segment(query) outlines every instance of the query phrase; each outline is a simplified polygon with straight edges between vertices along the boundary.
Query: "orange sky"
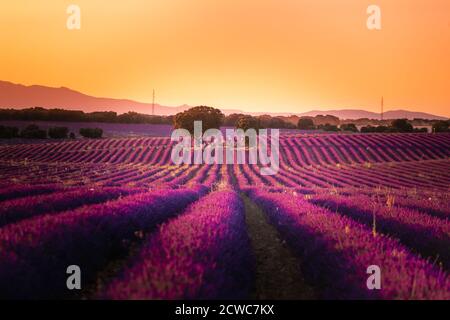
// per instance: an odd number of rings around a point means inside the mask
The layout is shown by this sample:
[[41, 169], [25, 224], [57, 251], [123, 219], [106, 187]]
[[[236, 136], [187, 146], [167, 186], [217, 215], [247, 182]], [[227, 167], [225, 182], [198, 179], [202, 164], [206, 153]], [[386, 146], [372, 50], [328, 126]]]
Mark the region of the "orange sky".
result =
[[[68, 1], [46, 0], [15, 0], [0, 2], [0, 79], [19, 83], [69, 87], [91, 95], [151, 101], [153, 87], [157, 92], [157, 102], [166, 105], [203, 104], [225, 108], [237, 108], [248, 111], [282, 112], [300, 112], [315, 109], [360, 108], [377, 112], [380, 98], [384, 94], [387, 110], [401, 108], [450, 116], [450, 0], [150, 0], [74, 0]], [[366, 27], [366, 7], [376, 3], [382, 8], [382, 31], [369, 31]], [[66, 27], [66, 8], [71, 3], [81, 6], [82, 24], [80, 31], [69, 31]]]

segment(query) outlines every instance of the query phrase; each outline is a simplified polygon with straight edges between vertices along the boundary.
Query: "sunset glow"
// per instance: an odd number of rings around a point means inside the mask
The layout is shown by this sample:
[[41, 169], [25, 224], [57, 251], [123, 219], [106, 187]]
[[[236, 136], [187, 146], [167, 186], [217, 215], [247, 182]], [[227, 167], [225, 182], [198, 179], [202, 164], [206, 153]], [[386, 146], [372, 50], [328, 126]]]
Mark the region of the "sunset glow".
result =
[[[354, 0], [216, 0], [132, 0], [122, 1], [88, 0], [57, 1], [51, 0], [17, 0], [0, 3], [0, 79], [28, 85], [37, 84], [58, 87], [63, 86], [92, 95], [152, 102], [152, 88], [156, 90], [158, 103], [171, 106], [200, 104], [252, 112], [302, 112], [312, 110], [355, 108], [378, 112], [381, 95], [385, 97], [385, 110], [404, 109], [450, 116], [450, 0], [378, 0], [374, 1]], [[382, 31], [371, 31], [366, 28], [367, 8], [371, 4], [378, 4], [382, 11]], [[66, 8], [73, 3], [81, 7], [81, 30], [68, 30]]]

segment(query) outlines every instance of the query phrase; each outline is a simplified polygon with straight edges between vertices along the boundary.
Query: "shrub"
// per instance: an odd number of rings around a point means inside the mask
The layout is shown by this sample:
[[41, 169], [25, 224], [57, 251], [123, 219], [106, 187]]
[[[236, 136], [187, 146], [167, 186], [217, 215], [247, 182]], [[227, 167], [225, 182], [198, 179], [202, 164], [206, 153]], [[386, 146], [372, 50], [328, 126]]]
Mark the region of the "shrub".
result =
[[101, 138], [103, 134], [103, 130], [100, 128], [81, 128], [79, 131], [80, 135], [86, 138]]
[[225, 117], [224, 120], [223, 125], [226, 126], [231, 127], [235, 127], [237, 122], [239, 118], [243, 116], [243, 114], [234, 113]]
[[391, 128], [393, 127], [384, 126], [383, 125], [375, 127], [375, 132], [381, 133], [388, 132], [396, 131]]
[[246, 131], [249, 129], [253, 129], [257, 130], [261, 127], [260, 126], [258, 119], [249, 115], [245, 115], [245, 116], [240, 117], [236, 123], [236, 128], [239, 129]]
[[370, 125], [366, 126], [361, 127], [361, 132], [364, 133], [368, 133], [375, 132], [375, 127]]
[[76, 138], [75, 133], [71, 132], [69, 136], [70, 139], [75, 139]]
[[48, 129], [48, 134], [50, 138], [57, 139], [67, 139], [69, 130], [67, 127], [53, 127]]
[[316, 128], [312, 119], [311, 118], [307, 118], [303, 117], [301, 118], [300, 118], [297, 125], [298, 129], [303, 130], [312, 130], [316, 129]]
[[220, 128], [224, 120], [224, 116], [222, 112], [218, 109], [210, 107], [204, 106], [198, 106], [185, 111], [181, 113], [176, 114], [174, 120], [174, 125], [175, 129], [184, 129], [188, 130], [192, 135], [194, 131], [194, 121], [202, 121], [202, 128], [203, 132], [209, 129], [215, 128], [218, 129]]
[[277, 117], [273, 117], [272, 119], [271, 117], [268, 127], [272, 128], [276, 128], [280, 129], [282, 128], [286, 128], [288, 124], [282, 119]]
[[19, 130], [17, 127], [1, 126], [0, 127], [0, 138], [4, 139], [8, 139], [15, 138], [19, 136]]
[[32, 124], [30, 125], [29, 125], [23, 129], [22, 130], [20, 134], [21, 137], [27, 139], [46, 139], [47, 137], [47, 132], [44, 130], [40, 129], [37, 125]]
[[437, 121], [437, 122], [433, 124], [432, 129], [433, 132], [449, 132], [450, 130], [449, 126], [450, 124], [450, 120], [446, 121]]
[[409, 123], [407, 119], [397, 119], [393, 121], [391, 125], [393, 129], [397, 132], [413, 132], [413, 126]]
[[353, 132], [357, 132], [359, 131], [355, 124], [351, 123], [347, 123], [349, 124], [342, 124], [340, 127], [341, 130], [344, 131]]
[[297, 127], [296, 125], [290, 122], [286, 122], [285, 120], [285, 129], [296, 129]]
[[336, 125], [332, 125], [327, 123], [328, 124], [323, 125], [319, 125], [318, 128], [318, 129], [329, 132], [338, 132], [339, 130], [339, 129]]
[[383, 126], [375, 126], [367, 125], [369, 126], [362, 127], [361, 130], [362, 133], [378, 133], [393, 132], [392, 128], [391, 127]]

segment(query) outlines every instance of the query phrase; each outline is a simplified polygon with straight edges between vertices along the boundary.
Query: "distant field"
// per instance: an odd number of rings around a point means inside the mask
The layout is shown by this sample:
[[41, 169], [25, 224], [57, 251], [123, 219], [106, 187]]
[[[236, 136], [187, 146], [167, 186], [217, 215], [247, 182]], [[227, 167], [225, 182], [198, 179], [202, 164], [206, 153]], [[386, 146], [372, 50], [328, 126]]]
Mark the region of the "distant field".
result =
[[172, 126], [168, 125], [137, 124], [117, 124], [113, 123], [77, 122], [41, 121], [0, 121], [0, 125], [11, 126], [15, 126], [19, 128], [22, 128], [30, 124], [36, 124], [43, 129], [47, 129], [50, 127], [60, 126], [69, 128], [69, 131], [74, 133], [79, 137], [79, 128], [102, 128], [104, 132], [104, 137], [123, 137], [144, 136], [169, 137], [172, 131]]
[[[69, 128], [69, 131], [75, 133], [77, 137], [80, 137], [79, 132], [79, 128], [99, 128], [103, 129], [105, 137], [113, 138], [116, 137], [140, 137], [144, 136], [151, 137], [170, 137], [173, 130], [172, 125], [136, 124], [106, 123], [84, 122], [72, 122], [50, 121], [0, 121], [0, 125], [10, 126], [14, 126], [21, 129], [30, 124], [36, 124], [43, 129], [60, 126]], [[305, 133], [305, 131], [294, 129], [281, 129], [281, 133], [290, 134]], [[8, 141], [2, 141], [0, 138], [0, 143], [8, 143]], [[223, 131], [228, 127], [223, 127], [222, 130]]]
[[[450, 134], [310, 134], [282, 133], [280, 140], [280, 171], [274, 176], [260, 176], [258, 165], [173, 165], [170, 156], [173, 144], [169, 139], [170, 126], [160, 126], [157, 137], [144, 136], [93, 140], [84, 139], [38, 143], [0, 145], [0, 297], [150, 299], [213, 299], [217, 298], [316, 299], [330, 298], [349, 299], [450, 299]], [[83, 292], [75, 295], [65, 288], [65, 266], [76, 263], [83, 270]], [[382, 290], [369, 291], [366, 286], [368, 265], [379, 265], [382, 271]], [[156, 131], [154, 126], [100, 124], [108, 132], [121, 132]], [[74, 129], [86, 124], [63, 123]]]

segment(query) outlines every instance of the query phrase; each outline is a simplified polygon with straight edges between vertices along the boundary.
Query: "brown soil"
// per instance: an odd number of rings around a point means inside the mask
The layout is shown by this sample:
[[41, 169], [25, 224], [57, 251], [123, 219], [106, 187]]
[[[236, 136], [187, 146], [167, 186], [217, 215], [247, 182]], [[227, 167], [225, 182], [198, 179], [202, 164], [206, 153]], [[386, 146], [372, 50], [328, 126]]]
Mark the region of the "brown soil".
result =
[[246, 196], [241, 195], [245, 205], [246, 217], [246, 221], [250, 238], [256, 261], [255, 289], [251, 298], [256, 299], [293, 300], [315, 299], [317, 296], [313, 288], [306, 284], [300, 269], [301, 262], [286, 246], [280, 239], [276, 230], [267, 222], [264, 214], [261, 209]]

